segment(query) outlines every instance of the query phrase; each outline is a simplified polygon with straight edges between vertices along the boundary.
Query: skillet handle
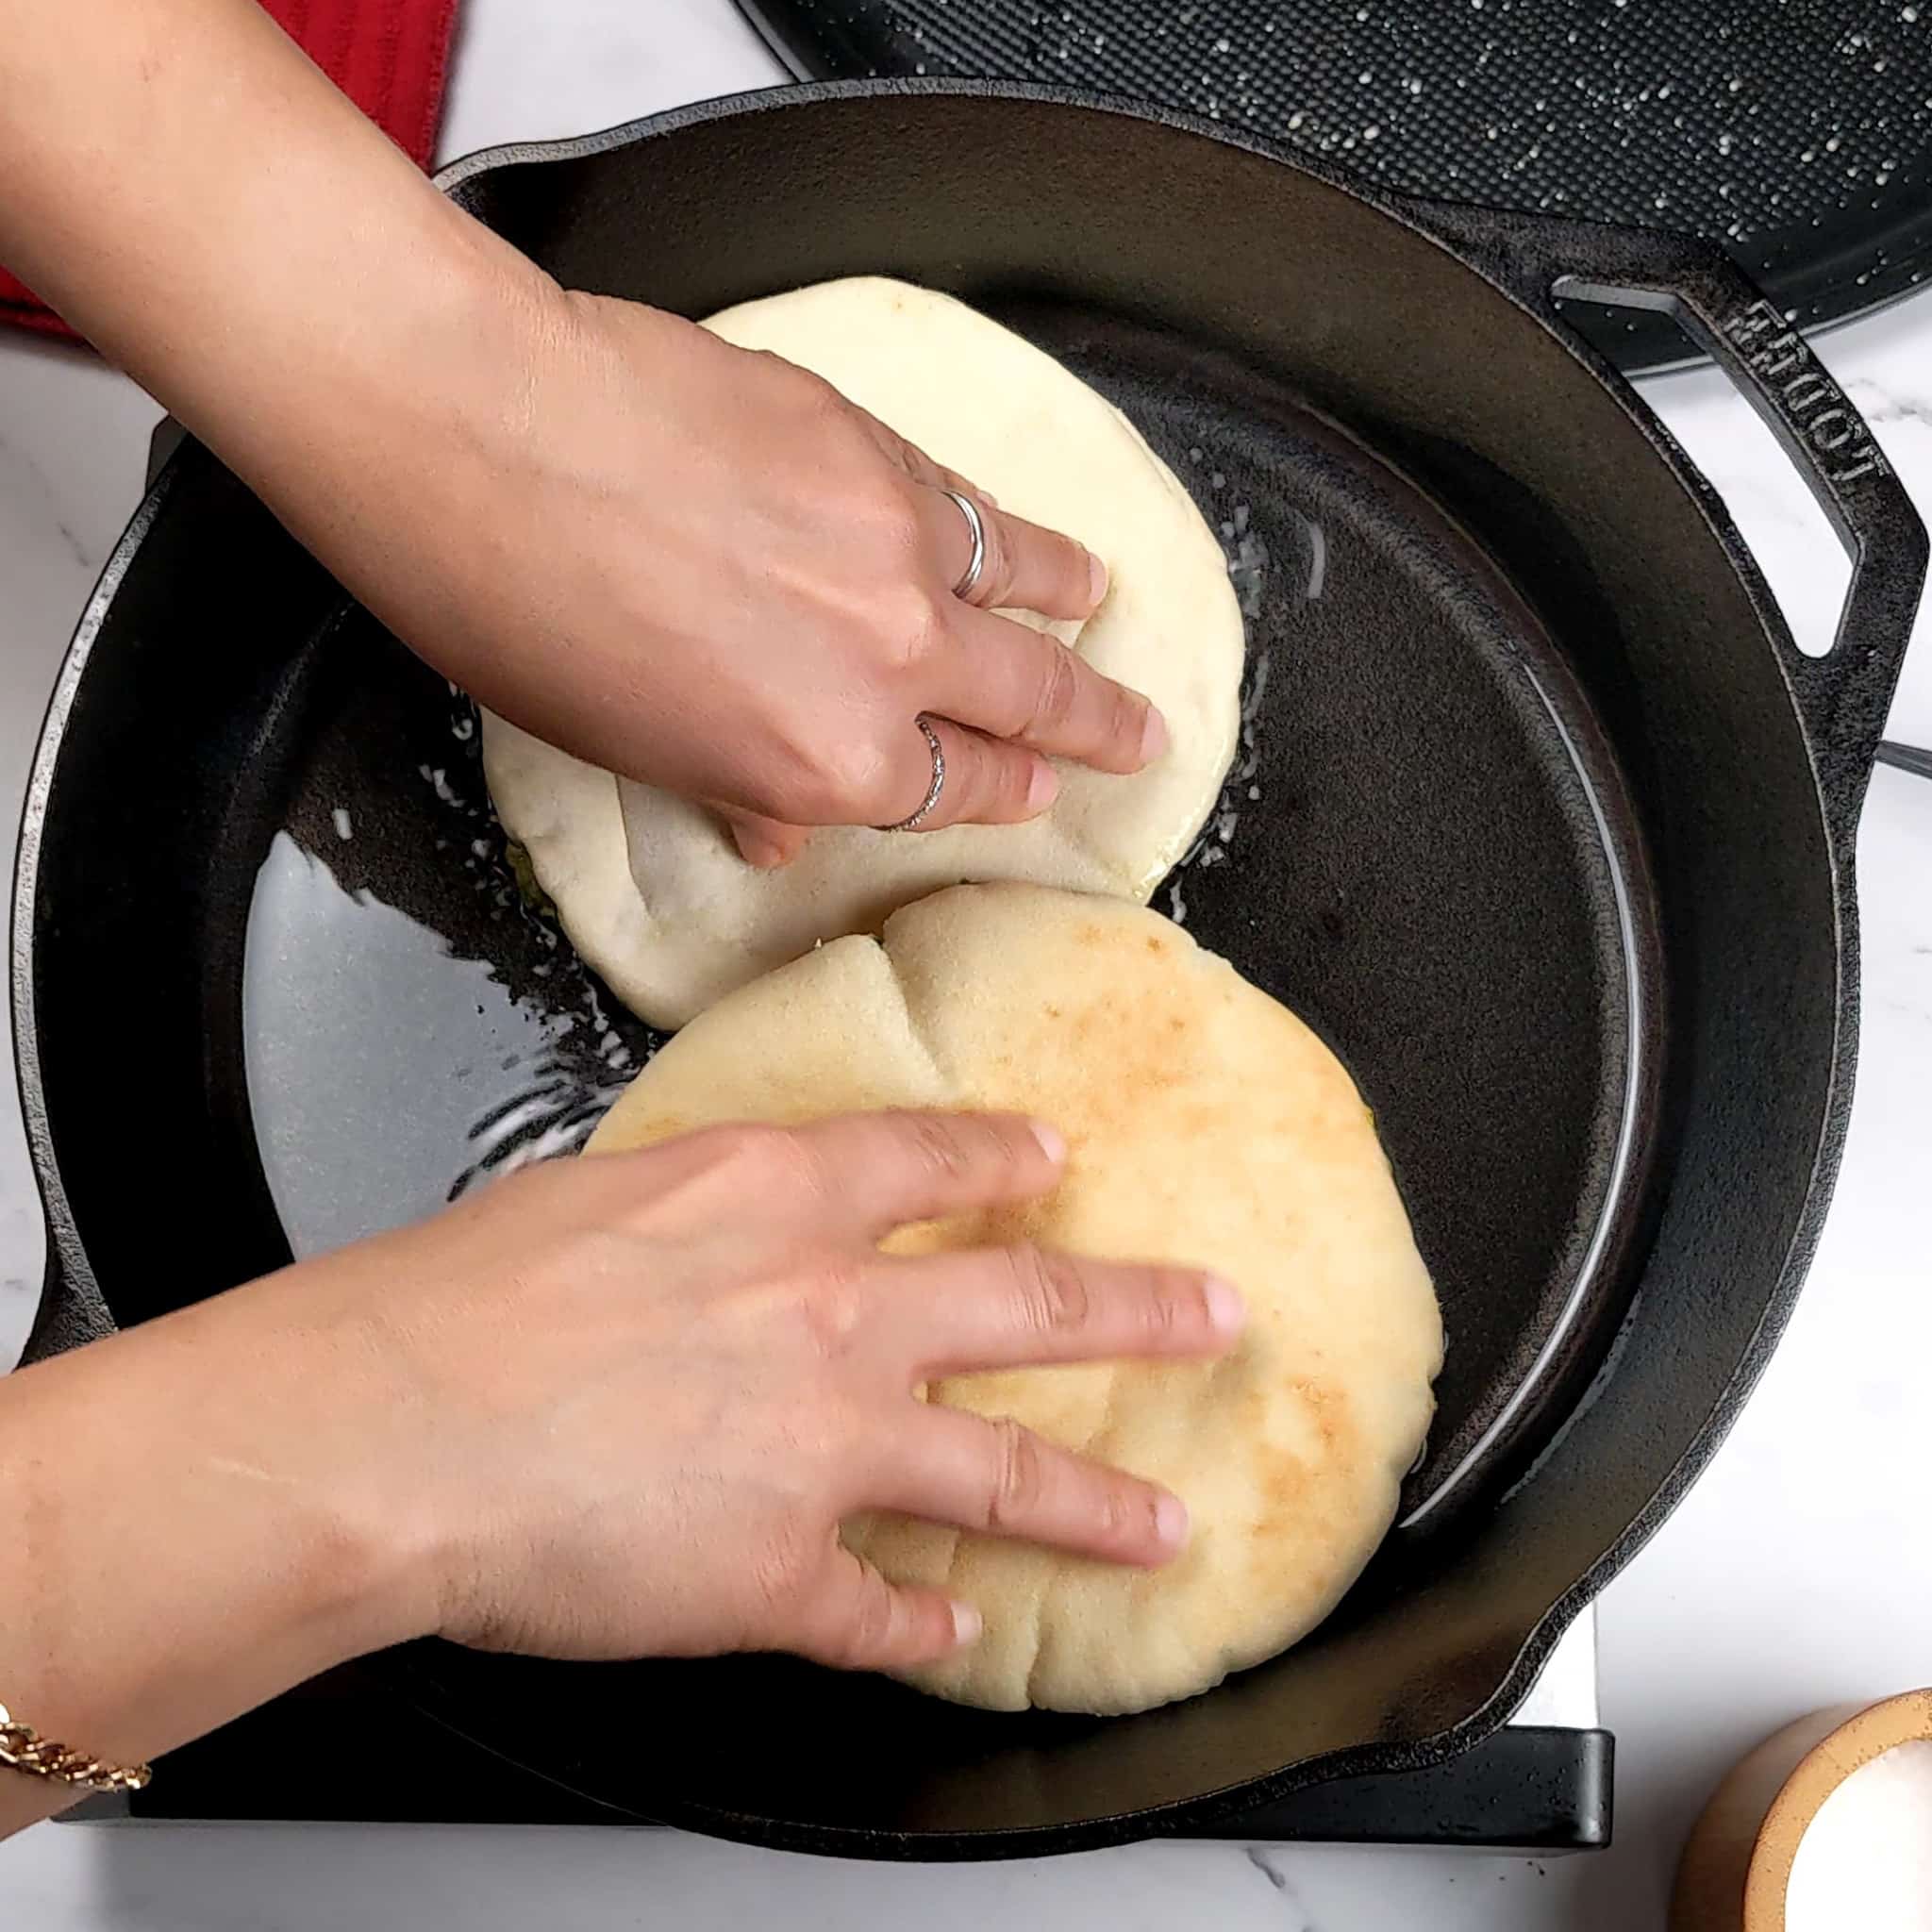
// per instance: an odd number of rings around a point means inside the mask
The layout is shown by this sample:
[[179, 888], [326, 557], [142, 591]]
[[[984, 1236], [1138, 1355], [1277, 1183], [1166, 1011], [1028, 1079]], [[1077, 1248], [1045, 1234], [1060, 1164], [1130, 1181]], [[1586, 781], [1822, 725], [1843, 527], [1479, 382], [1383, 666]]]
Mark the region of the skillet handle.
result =
[[1853, 560], [1851, 582], [1833, 645], [1823, 658], [1800, 654], [1780, 622], [1785, 669], [1805, 721], [1821, 781], [1850, 824], [1864, 795], [1927, 575], [1927, 538], [1924, 524], [1859, 413], [1795, 329], [1723, 250], [1690, 237], [1433, 203], [1408, 203], [1411, 218], [1506, 290], [1560, 325], [1559, 300], [1607, 304], [1668, 314], [1722, 368], [1771, 429], [1803, 475]]
[[48, 1233], [42, 1293], [19, 1364], [25, 1367], [113, 1333], [116, 1325], [97, 1288], [85, 1267], [70, 1268], [63, 1263], [59, 1237], [51, 1227]]

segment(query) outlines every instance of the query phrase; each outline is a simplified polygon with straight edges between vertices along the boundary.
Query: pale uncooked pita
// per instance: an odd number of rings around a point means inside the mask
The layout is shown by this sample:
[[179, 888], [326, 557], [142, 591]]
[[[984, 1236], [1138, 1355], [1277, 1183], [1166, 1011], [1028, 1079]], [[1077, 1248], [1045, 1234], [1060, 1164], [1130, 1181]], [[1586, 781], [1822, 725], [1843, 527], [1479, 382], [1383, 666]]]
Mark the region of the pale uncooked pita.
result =
[[1170, 724], [1171, 748], [1153, 767], [1127, 778], [1064, 764], [1058, 799], [1045, 817], [1024, 827], [960, 826], [920, 836], [848, 828], [816, 834], [801, 860], [771, 874], [744, 865], [712, 813], [656, 789], [619, 781], [490, 716], [484, 719], [485, 767], [493, 801], [578, 949], [637, 1013], [658, 1024], [676, 1026], [722, 994], [831, 937], [874, 929], [894, 908], [960, 880], [1020, 879], [1144, 900], [1193, 838], [1214, 803], [1236, 741], [1244, 630], [1221, 548], [1186, 492], [1121, 413], [1044, 353], [954, 299], [890, 280], [864, 278], [824, 284], [725, 311], [707, 325], [740, 346], [771, 350], [814, 372], [1018, 515], [1079, 537], [1110, 565], [1108, 600], [1086, 625], [1051, 627], [1098, 668], [1153, 699]]
[[1157, 913], [1116, 901], [1010, 885], [948, 890], [899, 912], [874, 939], [837, 941], [724, 1000], [660, 1051], [600, 1124], [591, 1149], [615, 1152], [722, 1120], [795, 1121], [832, 1112], [907, 1105], [1023, 1110], [1059, 1124], [1072, 1149], [1067, 1175], [1052, 1199], [1021, 1215], [911, 1231], [894, 1246], [964, 1245], [1024, 1235], [1072, 1251], [1210, 1266], [1243, 1290], [1250, 1320], [1235, 1353], [1219, 1363], [1121, 1364], [1004, 1373], [935, 1384], [933, 1399], [1024, 1421], [1054, 1439], [1174, 1487], [1191, 1508], [1193, 1537], [1182, 1557], [1160, 1572], [1119, 1568], [895, 1518], [848, 1524], [846, 1540], [894, 1579], [941, 1585], [978, 1605], [987, 1627], [975, 1647], [916, 1680], [940, 1695], [992, 1707], [1125, 1713], [1194, 1693], [1292, 1643], [1325, 1616], [1384, 1536], [1429, 1422], [1442, 1336], [1434, 1294], [1368, 1110], [1343, 1067], [1306, 1024]]

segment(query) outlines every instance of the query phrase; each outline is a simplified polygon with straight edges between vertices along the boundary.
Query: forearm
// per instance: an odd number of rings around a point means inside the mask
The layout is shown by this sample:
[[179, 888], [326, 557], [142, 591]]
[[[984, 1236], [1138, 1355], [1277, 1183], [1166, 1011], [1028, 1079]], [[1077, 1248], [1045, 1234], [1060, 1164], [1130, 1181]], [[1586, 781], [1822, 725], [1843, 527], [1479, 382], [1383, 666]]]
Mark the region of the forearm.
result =
[[551, 290], [526, 260], [445, 200], [249, 0], [0, 0], [0, 258], [211, 445], [333, 566], [383, 539], [356, 478], [421, 463], [451, 469], [464, 437], [497, 438], [519, 399], [487, 392], [481, 373], [505, 367], [492, 340], [526, 327]]
[[[419, 1632], [408, 1588], [408, 1521], [353, 1439], [350, 1419], [388, 1400], [382, 1369], [354, 1325], [305, 1313], [300, 1282], [281, 1277], [0, 1380], [0, 1701], [42, 1735], [115, 1763], [146, 1760], [345, 1658]], [[78, 1795], [72, 1789], [0, 1769], [0, 1836], [49, 1813]]]
[[[247, 0], [0, 0], [0, 257], [245, 476], [307, 541], [341, 571], [385, 540], [380, 506], [358, 491], [358, 473], [390, 478], [412, 459], [458, 479], [461, 438], [489, 441], [517, 399], [487, 394], [465, 372], [505, 366], [476, 347], [526, 325], [547, 285], [523, 258], [453, 208]], [[340, 1659], [413, 1632], [392, 1586], [398, 1538], [343, 1423], [373, 1376], [349, 1324], [325, 1324], [278, 1280], [0, 1381], [0, 1701], [43, 1735], [115, 1761], [163, 1752]], [[16, 1828], [75, 1795], [67, 1789], [0, 1771], [0, 1831]]]

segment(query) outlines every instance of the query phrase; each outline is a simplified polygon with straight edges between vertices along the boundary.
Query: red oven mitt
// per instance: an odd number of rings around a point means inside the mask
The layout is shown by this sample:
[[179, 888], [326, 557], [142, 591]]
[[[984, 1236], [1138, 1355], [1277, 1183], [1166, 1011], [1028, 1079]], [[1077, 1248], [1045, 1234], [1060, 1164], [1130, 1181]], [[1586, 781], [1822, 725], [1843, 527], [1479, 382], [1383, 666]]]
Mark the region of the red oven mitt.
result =
[[[343, 92], [421, 165], [427, 165], [436, 138], [458, 0], [261, 0], [261, 4]], [[74, 333], [14, 278], [0, 267], [0, 322], [71, 341]]]

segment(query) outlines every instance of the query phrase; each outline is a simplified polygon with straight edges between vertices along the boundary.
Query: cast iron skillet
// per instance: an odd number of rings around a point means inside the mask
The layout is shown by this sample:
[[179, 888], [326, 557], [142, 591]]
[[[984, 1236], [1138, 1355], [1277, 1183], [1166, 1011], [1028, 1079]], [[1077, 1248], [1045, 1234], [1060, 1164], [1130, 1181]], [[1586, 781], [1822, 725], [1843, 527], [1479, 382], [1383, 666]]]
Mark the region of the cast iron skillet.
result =
[[[388, 1661], [396, 1687], [484, 1744], [619, 1811], [808, 1849], [940, 1857], [1069, 1849], [1202, 1822], [1321, 1778], [1420, 1766], [1479, 1740], [1508, 1714], [1571, 1616], [1657, 1525], [1732, 1418], [1784, 1322], [1822, 1217], [1847, 1113], [1856, 992], [1852, 831], [1924, 573], [1924, 533], [1848, 402], [1724, 258], [1663, 238], [1388, 201], [1224, 134], [1150, 112], [984, 85], [811, 88], [704, 107], [586, 141], [493, 153], [450, 170], [445, 188], [568, 282], [695, 312], [845, 272], [887, 272], [955, 291], [1029, 332], [1129, 409], [1223, 530], [1250, 616], [1249, 732], [1220, 814], [1158, 901], [1324, 1030], [1357, 1071], [1379, 1119], [1442, 1296], [1451, 1341], [1439, 1424], [1387, 1548], [1340, 1613], [1297, 1651], [1177, 1707], [1112, 1723], [976, 1714], [782, 1660], [558, 1667], [421, 1645]], [[355, 609], [218, 464], [189, 447], [144, 504], [85, 616], [45, 729], [21, 845], [12, 976], [22, 1079], [53, 1257], [35, 1353], [152, 1314], [436, 1202], [496, 1162], [568, 1143], [650, 1044], [521, 905], [482, 798], [467, 707]], [[1553, 321], [1556, 291], [1669, 312], [1742, 384], [1799, 463], [1857, 558], [1848, 608], [1829, 657], [1802, 658], [1719, 503], [1628, 388]]]

